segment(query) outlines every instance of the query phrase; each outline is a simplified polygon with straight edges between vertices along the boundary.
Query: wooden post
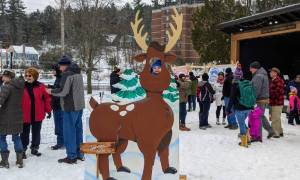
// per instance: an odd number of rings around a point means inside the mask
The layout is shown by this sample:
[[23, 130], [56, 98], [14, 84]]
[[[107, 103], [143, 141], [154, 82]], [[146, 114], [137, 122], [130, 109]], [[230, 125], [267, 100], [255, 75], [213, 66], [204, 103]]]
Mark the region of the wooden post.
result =
[[239, 56], [240, 42], [236, 39], [234, 35], [232, 35], [231, 38], [231, 58], [230, 60], [231, 64], [236, 64], [237, 61], [239, 61]]
[[180, 179], [178, 180], [187, 180], [187, 176], [185, 175], [180, 175]]

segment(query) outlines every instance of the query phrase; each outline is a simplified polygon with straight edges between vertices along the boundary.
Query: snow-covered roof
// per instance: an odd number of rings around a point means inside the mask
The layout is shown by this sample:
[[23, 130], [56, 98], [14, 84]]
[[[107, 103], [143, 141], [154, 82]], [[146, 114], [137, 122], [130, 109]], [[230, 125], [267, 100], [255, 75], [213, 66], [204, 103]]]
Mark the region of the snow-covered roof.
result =
[[[35, 48], [33, 47], [25, 46], [25, 54], [35, 54], [39, 55], [39, 54]], [[22, 45], [20, 46], [10, 46], [9, 49], [10, 52], [13, 51], [17, 53], [23, 53], [23, 47]]]

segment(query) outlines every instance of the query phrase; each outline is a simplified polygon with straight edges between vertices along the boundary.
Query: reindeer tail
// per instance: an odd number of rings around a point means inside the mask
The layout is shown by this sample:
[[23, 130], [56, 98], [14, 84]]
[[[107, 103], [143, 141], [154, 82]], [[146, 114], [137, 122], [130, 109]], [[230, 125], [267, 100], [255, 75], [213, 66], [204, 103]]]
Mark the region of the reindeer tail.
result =
[[91, 98], [89, 102], [90, 105], [92, 109], [94, 109], [99, 105], [97, 101], [92, 97]]

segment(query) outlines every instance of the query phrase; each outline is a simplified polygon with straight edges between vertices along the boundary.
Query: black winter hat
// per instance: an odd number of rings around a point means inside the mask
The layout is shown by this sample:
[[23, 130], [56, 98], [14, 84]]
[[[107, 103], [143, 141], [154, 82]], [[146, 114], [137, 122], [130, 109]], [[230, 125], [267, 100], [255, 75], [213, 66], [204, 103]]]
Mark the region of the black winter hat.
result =
[[65, 55], [59, 60], [58, 64], [61, 65], [70, 65], [71, 63], [71, 59], [67, 56]]
[[204, 81], [208, 81], [209, 79], [209, 75], [206, 73], [205, 72], [202, 76], [202, 80]]
[[257, 61], [255, 61], [250, 64], [250, 68], [259, 69], [261, 68], [261, 64]]
[[6, 76], [12, 79], [15, 78], [15, 73], [11, 71], [7, 70], [5, 70], [2, 75], [5, 76]]
[[227, 69], [226, 67], [225, 73], [228, 74], [232, 73], [232, 70], [229, 66]]
[[179, 77], [181, 79], [184, 77], [186, 77], [185, 74], [180, 74]]

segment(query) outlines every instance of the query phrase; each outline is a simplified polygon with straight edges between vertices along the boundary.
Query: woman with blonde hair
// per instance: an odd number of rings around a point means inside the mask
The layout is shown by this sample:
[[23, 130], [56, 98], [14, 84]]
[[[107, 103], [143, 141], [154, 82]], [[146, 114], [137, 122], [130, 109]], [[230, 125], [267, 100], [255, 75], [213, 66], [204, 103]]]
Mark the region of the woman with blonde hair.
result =
[[26, 154], [27, 146], [29, 145], [29, 141], [30, 129], [32, 134], [31, 150], [31, 154], [37, 156], [41, 156], [41, 153], [38, 152], [39, 147], [41, 138], [41, 131], [42, 121], [44, 120], [46, 113], [48, 114], [47, 118], [51, 118], [51, 98], [46, 91], [46, 86], [42, 83], [38, 81], [39, 73], [36, 68], [31, 67], [25, 70], [25, 81], [26, 79], [24, 90], [22, 102], [23, 116], [23, 122], [24, 120], [23, 128], [23, 132], [21, 135], [22, 142], [24, 150], [23, 157], [26, 160]]

